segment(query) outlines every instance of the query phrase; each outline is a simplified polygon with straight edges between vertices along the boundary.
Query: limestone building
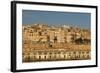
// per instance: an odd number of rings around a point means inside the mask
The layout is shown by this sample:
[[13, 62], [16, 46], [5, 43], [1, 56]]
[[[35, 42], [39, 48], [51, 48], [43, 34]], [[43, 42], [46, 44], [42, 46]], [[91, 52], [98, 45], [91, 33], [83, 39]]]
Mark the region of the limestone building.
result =
[[23, 26], [22, 31], [22, 33], [23, 37], [22, 35], [23, 40], [22, 38], [23, 44], [23, 62], [28, 62], [43, 61], [47, 61], [64, 60], [78, 60], [87, 59], [91, 59], [91, 40], [90, 42], [91, 38], [91, 35], [89, 31], [87, 30], [84, 31], [78, 28], [77, 30], [77, 28], [69, 27], [65, 26], [67, 27], [58, 27], [50, 26], [43, 24], [37, 24], [33, 25], [29, 25]]

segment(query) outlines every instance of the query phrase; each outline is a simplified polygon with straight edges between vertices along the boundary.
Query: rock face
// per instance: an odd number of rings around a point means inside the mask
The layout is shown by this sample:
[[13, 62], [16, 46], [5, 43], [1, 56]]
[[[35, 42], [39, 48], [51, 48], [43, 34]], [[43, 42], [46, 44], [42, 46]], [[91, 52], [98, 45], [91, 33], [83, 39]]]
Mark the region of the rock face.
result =
[[[22, 33], [23, 37], [22, 35], [23, 40], [22, 38], [23, 44], [23, 62], [29, 62], [33, 61], [31, 62], [38, 61], [46, 61], [51, 60], [49, 61], [60, 60], [70, 60], [74, 59], [75, 60], [80, 59], [78, 60], [83, 59], [90, 59], [90, 55], [91, 47], [90, 49], [91, 43], [91, 34], [89, 30], [85, 29], [84, 29], [73, 27], [63, 25], [65, 26], [58, 26], [60, 27], [54, 26], [50, 26], [42, 24], [35, 24], [33, 25], [29, 25], [23, 26], [22, 31]], [[56, 52], [60, 52], [59, 55], [60, 57], [56, 59], [57, 58], [53, 56], [56, 55], [56, 57], [58, 53]], [[67, 58], [69, 54], [70, 53], [71, 57], [67, 59]], [[77, 59], [76, 55], [80, 56], [81, 54], [81, 57], [78, 57]], [[43, 55], [42, 55], [38, 52], [41, 51]], [[64, 51], [66, 51], [65, 55], [64, 53], [63, 55]], [[50, 55], [49, 57], [49, 53], [53, 53]], [[82, 52], [83, 52], [83, 54], [79, 53]], [[85, 54], [85, 57], [82, 56], [84, 56]], [[74, 53], [76, 54], [73, 54]]]

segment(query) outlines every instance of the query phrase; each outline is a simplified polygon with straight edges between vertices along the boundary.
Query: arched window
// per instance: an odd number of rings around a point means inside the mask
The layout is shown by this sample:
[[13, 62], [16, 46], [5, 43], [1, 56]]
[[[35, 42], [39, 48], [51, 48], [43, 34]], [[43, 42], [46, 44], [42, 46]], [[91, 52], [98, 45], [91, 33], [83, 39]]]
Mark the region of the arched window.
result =
[[66, 55], [64, 55], [64, 59], [66, 59]]
[[57, 41], [57, 36], [55, 36], [54, 39], [54, 43], [58, 42]]
[[44, 59], [47, 59], [45, 54]]
[[51, 59], [51, 55], [50, 54], [49, 59]]
[[41, 58], [41, 56], [39, 56], [39, 61]]

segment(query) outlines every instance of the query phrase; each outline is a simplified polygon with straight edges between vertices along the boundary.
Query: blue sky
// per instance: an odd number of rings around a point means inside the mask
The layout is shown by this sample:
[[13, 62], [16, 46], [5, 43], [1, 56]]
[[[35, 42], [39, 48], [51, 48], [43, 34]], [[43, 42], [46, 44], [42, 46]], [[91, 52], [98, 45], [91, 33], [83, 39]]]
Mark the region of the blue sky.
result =
[[22, 13], [22, 24], [25, 25], [38, 23], [42, 23], [50, 25], [56, 25], [60, 24], [64, 25], [62, 24], [66, 25], [64, 24], [72, 26], [76, 26], [84, 28], [90, 28], [91, 23], [90, 19], [91, 21], [91, 14], [89, 13], [83, 13], [69, 12], [63, 12], [49, 11], [43, 11], [29, 10], [23, 10]]

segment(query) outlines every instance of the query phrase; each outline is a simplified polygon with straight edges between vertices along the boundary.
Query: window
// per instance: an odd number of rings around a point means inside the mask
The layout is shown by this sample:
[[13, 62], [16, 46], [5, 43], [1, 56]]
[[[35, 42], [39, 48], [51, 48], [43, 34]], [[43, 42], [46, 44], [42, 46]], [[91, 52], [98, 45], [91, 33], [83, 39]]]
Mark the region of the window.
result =
[[89, 54], [88, 56], [87, 54], [87, 58], [90, 58]]
[[66, 57], [66, 55], [64, 55], [64, 60]]
[[51, 60], [51, 55], [49, 57]]
[[54, 39], [54, 43], [58, 42], [57, 41], [57, 36], [55, 36]]
[[46, 56], [44, 56], [44, 59], [46, 59]]
[[41, 34], [43, 33], [39, 32], [39, 36], [43, 35]]
[[39, 59], [41, 59], [41, 56], [39, 56]]

